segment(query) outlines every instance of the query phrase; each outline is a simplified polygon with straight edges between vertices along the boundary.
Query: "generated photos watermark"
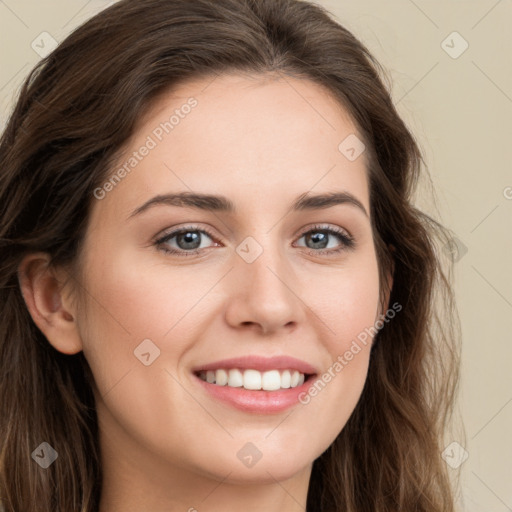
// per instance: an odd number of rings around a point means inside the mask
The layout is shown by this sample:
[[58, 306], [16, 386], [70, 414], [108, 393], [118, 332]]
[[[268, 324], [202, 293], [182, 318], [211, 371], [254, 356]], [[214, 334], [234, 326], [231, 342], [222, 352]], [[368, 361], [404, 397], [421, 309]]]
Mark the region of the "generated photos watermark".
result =
[[402, 310], [402, 305], [396, 302], [370, 327], [365, 329], [357, 335], [356, 339], [353, 340], [350, 347], [344, 353], [339, 355], [329, 368], [305, 391], [301, 392], [298, 396], [299, 402], [305, 405], [309, 404], [312, 398], [318, 395], [325, 387], [331, 381], [347, 366], [362, 349], [361, 345], [366, 346], [383, 326], [396, 316], [396, 314]]
[[121, 182], [132, 170], [136, 168], [141, 161], [154, 150], [167, 134], [168, 134], [186, 118], [198, 104], [198, 100], [191, 96], [180, 108], [175, 109], [174, 114], [170, 116], [168, 120], [160, 123], [147, 137], [143, 145], [137, 150], [133, 152], [131, 156], [127, 158], [123, 165], [117, 169], [103, 185], [94, 189], [93, 194], [96, 199], [101, 200]]

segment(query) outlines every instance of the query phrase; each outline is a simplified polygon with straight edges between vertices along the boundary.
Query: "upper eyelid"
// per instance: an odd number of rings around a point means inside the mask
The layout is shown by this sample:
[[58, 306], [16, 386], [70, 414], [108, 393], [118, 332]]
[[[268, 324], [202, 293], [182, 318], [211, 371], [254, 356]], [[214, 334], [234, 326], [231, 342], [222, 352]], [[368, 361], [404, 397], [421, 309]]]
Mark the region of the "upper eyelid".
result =
[[196, 231], [204, 233], [211, 238], [218, 238], [209, 230], [199, 226], [189, 225], [191, 226], [185, 226], [176, 228], [172, 228], [168, 230], [164, 230], [163, 234], [160, 234], [155, 237], [155, 241], [158, 242], [160, 240], [168, 238], [172, 238], [177, 235], [183, 232]]

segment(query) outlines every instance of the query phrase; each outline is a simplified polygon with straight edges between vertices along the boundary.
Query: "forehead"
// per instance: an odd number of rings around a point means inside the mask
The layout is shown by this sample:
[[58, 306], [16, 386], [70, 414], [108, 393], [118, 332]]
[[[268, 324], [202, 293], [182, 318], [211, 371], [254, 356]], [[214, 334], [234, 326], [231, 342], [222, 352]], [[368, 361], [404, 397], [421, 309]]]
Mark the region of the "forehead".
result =
[[343, 151], [343, 140], [362, 140], [361, 136], [347, 111], [324, 87], [309, 80], [273, 75], [247, 75], [235, 74], [191, 80], [159, 95], [144, 114], [112, 172], [124, 165], [129, 172], [108, 196], [108, 203], [121, 202], [135, 206], [151, 194], [188, 190], [237, 196], [238, 200], [247, 204], [259, 196], [259, 205], [276, 202], [308, 191], [347, 190], [358, 197], [369, 212], [366, 170], [366, 153], [351, 161]]

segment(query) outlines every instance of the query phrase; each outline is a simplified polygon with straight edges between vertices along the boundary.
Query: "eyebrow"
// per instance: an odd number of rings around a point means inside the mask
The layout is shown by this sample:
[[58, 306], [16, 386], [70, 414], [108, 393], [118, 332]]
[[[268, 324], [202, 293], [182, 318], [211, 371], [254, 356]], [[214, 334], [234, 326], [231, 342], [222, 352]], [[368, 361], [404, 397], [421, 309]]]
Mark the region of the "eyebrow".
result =
[[[155, 206], [161, 205], [185, 207], [207, 211], [230, 213], [236, 213], [237, 209], [232, 201], [225, 196], [205, 194], [194, 192], [181, 192], [155, 196], [134, 210], [130, 215], [128, 219], [141, 214], [146, 211]], [[354, 196], [350, 192], [343, 191], [341, 192], [336, 192], [312, 195], [307, 192], [297, 197], [291, 208], [292, 211], [299, 211], [319, 209], [324, 209], [342, 204], [348, 204], [356, 207], [369, 217], [368, 213], [362, 203]]]

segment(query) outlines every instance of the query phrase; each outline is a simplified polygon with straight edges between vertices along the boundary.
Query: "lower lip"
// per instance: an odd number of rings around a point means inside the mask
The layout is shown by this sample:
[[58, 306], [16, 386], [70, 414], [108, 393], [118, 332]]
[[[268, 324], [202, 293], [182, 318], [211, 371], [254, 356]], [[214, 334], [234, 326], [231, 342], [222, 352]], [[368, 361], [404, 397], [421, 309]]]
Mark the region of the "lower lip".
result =
[[299, 395], [306, 392], [314, 380], [314, 376], [310, 376], [302, 385], [292, 388], [273, 391], [255, 390], [247, 390], [241, 387], [236, 388], [227, 386], [221, 386], [204, 381], [194, 374], [195, 379], [200, 383], [206, 391], [211, 396], [242, 411], [263, 414], [271, 414], [281, 412], [291, 407], [299, 402]]

